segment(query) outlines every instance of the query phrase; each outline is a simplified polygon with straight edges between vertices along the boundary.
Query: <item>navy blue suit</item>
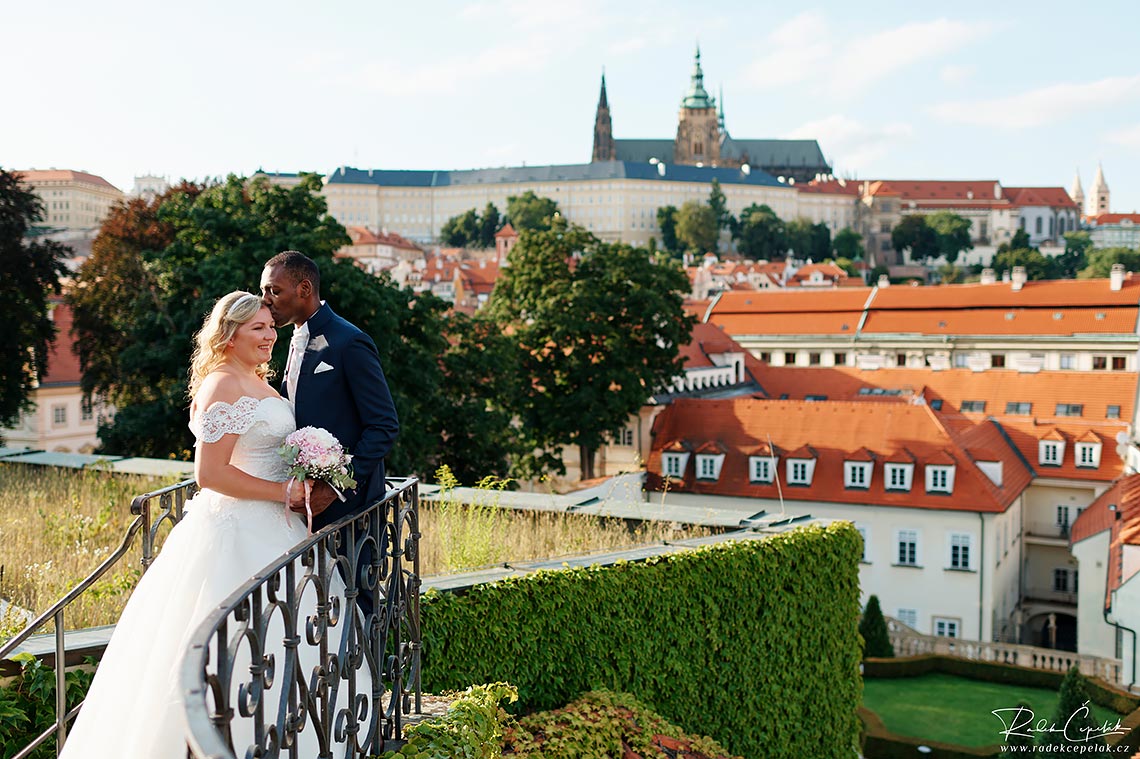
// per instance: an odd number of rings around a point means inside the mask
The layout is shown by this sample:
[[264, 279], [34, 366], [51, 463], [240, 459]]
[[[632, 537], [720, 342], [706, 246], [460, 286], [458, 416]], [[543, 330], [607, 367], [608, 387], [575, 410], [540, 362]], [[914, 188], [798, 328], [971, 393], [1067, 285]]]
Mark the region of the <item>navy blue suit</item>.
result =
[[354, 492], [346, 493], [346, 502], [336, 500], [312, 521], [315, 530], [362, 510], [383, 496], [385, 489], [385, 458], [393, 446], [399, 430], [397, 414], [373, 340], [358, 328], [334, 313], [327, 304], [323, 304], [308, 321], [309, 341], [298, 376], [294, 406], [297, 427], [313, 426], [325, 428], [339, 440], [353, 457], [352, 465], [357, 487]]

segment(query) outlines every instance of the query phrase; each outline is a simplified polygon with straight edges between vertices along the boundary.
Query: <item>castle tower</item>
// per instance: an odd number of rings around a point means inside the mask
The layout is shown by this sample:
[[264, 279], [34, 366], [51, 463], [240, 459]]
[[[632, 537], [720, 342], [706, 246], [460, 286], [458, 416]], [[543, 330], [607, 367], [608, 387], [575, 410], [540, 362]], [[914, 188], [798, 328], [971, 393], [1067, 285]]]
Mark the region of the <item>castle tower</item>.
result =
[[1079, 209], [1079, 213], [1083, 214], [1085, 207], [1085, 197], [1080, 179], [1079, 168], [1074, 177], [1073, 183], [1070, 192], [1070, 196]]
[[682, 100], [676, 137], [674, 147], [674, 161], [679, 164], [696, 164], [715, 165], [719, 158], [720, 144], [720, 133], [715, 100], [705, 90], [703, 82], [703, 73], [700, 62], [700, 51], [697, 47], [689, 90]]
[[603, 71], [601, 82], [601, 86], [595, 121], [593, 141], [593, 148], [591, 162], [608, 161], [616, 160], [616, 145], [613, 137], [611, 117], [608, 103], [604, 73]]
[[1097, 216], [1101, 214], [1110, 212], [1110, 192], [1104, 177], [1102, 166], [1098, 162], [1098, 167], [1090, 193], [1088, 200], [1088, 206], [1087, 215], [1092, 216]]

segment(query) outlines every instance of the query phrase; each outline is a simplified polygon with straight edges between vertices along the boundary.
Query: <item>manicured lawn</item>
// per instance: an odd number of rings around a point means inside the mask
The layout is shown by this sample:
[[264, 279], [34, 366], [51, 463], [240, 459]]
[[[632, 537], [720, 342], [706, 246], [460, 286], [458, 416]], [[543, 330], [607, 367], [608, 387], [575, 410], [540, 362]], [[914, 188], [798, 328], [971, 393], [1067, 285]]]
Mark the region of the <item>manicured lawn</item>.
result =
[[[982, 682], [940, 673], [911, 678], [867, 678], [864, 682], [864, 705], [879, 716], [887, 728], [896, 734], [973, 747], [990, 745], [1003, 742], [1000, 732], [1005, 728], [992, 710], [1013, 708], [1022, 700], [1034, 710], [1034, 723], [1043, 718], [1052, 721], [1059, 694], [1052, 690]], [[1107, 721], [1115, 722], [1119, 715], [1099, 706], [1090, 705], [1098, 724]]]

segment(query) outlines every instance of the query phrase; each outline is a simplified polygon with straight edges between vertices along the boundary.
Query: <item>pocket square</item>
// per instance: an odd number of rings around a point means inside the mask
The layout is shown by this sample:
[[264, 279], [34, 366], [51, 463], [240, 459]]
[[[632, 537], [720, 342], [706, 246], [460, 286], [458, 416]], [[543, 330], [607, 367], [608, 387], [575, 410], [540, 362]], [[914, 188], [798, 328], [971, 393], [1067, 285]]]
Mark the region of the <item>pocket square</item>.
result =
[[324, 335], [317, 335], [311, 339], [307, 347], [307, 350], [312, 351], [321, 351], [328, 347], [328, 341]]
[[318, 364], [313, 373], [317, 374], [333, 370], [334, 367], [322, 361]]

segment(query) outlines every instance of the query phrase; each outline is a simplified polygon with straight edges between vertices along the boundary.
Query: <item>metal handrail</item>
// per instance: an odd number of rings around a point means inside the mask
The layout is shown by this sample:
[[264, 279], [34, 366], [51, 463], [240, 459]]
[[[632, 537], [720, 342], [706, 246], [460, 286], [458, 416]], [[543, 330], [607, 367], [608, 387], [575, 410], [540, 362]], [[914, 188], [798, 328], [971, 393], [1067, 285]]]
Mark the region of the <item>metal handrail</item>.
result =
[[[164, 521], [175, 523], [182, 518], [185, 502], [197, 489], [195, 481], [191, 479], [133, 498], [130, 512], [136, 516], [129, 526], [118, 548], [91, 573], [54, 604], [26, 625], [20, 632], [0, 646], [0, 660], [8, 659], [18, 647], [50, 621], [54, 621], [55, 653], [56, 717], [55, 724], [15, 755], [12, 759], [23, 759], [28, 756], [54, 733], [57, 737], [56, 750], [58, 756], [66, 738], [66, 726], [79, 710], [81, 704], [70, 711], [66, 711], [65, 656], [65, 609], [112, 568], [127, 552], [138, 533], [143, 533], [143, 552], [141, 563], [144, 573], [153, 560], [157, 530]], [[159, 500], [162, 511], [152, 524], [152, 501]]]
[[[295, 742], [313, 737], [326, 757], [333, 743], [344, 744], [350, 757], [374, 756], [401, 742], [405, 715], [422, 712], [420, 667], [418, 479], [388, 479], [389, 493], [362, 512], [345, 517], [301, 542], [230, 595], [194, 631], [181, 669], [181, 685], [188, 726], [188, 751], [193, 759], [233, 759], [237, 756], [295, 755]], [[270, 639], [269, 628], [284, 625], [284, 637]], [[234, 727], [257, 747], [240, 745]], [[371, 611], [359, 601], [361, 594], [372, 596]], [[367, 693], [357, 691], [365, 676], [370, 684]]]

